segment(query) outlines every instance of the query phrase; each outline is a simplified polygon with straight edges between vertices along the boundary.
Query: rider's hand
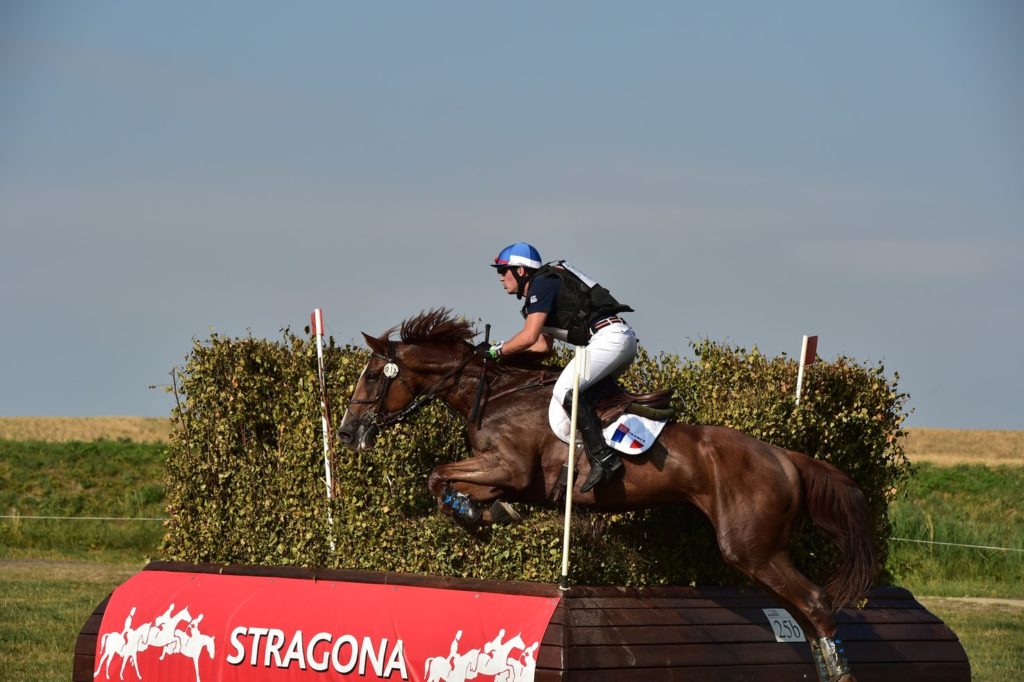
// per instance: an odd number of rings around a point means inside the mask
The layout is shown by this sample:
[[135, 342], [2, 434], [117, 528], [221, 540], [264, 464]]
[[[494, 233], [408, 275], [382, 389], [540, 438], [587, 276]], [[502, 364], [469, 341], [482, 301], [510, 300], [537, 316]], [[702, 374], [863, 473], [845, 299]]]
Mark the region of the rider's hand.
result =
[[477, 355], [484, 359], [497, 360], [501, 357], [501, 343], [493, 345], [485, 341], [480, 343], [474, 348]]

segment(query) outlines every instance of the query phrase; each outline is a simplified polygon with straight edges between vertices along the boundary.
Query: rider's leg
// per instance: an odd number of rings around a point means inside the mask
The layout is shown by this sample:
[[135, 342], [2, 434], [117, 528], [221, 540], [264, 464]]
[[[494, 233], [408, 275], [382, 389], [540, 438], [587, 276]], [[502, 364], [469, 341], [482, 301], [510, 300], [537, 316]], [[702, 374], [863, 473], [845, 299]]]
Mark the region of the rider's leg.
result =
[[[591, 472], [581, 489], [584, 493], [616, 470], [621, 464], [619, 457], [605, 442], [592, 403], [584, 398], [586, 389], [606, 378], [615, 378], [625, 371], [636, 357], [637, 343], [635, 335], [628, 326], [618, 324], [608, 326], [593, 335], [587, 348], [590, 366], [589, 377], [580, 377], [580, 399], [578, 427], [591, 462]], [[553, 430], [563, 440], [568, 440], [570, 421], [573, 379], [576, 358], [573, 358], [563, 371], [555, 385], [549, 409], [549, 421]]]
[[[637, 341], [634, 333], [627, 325], [609, 325], [593, 335], [587, 348], [590, 368], [589, 377], [580, 377], [580, 388], [581, 392], [607, 378], [616, 378], [626, 371], [637, 355]], [[574, 356], [565, 367], [554, 385], [548, 413], [549, 423], [555, 434], [563, 441], [568, 442], [570, 421], [566, 411], [563, 407], [567, 396], [571, 396], [576, 358]]]
[[[593, 402], [581, 391], [579, 398], [577, 422], [577, 427], [584, 443], [590, 464], [590, 473], [580, 488], [580, 492], [587, 492], [598, 483], [611, 476], [621, 465], [621, 459], [616, 451], [606, 444]], [[571, 392], [566, 398], [563, 406], [565, 411], [571, 415], [572, 403], [572, 397]]]

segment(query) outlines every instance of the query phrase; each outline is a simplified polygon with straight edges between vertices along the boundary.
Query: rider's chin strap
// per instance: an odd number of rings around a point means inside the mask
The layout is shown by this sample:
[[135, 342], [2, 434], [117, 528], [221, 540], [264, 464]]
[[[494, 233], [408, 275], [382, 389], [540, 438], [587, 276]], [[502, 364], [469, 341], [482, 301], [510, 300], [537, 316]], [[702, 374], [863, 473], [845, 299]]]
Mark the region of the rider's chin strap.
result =
[[524, 268], [525, 271], [523, 275], [519, 275], [517, 267], [511, 271], [517, 284], [517, 289], [516, 293], [517, 299], [522, 299], [524, 295], [524, 291], [527, 284], [529, 283], [536, 271]]

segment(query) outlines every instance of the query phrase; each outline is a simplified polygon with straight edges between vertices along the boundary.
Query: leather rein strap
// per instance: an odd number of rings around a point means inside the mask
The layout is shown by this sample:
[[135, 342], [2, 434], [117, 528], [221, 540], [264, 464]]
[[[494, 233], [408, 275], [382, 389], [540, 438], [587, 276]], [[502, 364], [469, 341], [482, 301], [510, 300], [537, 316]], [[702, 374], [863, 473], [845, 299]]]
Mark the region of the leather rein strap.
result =
[[[392, 382], [397, 378], [410, 392], [415, 393], [398, 370], [398, 366], [394, 341], [389, 341], [387, 357], [372, 351], [373, 356], [379, 357], [394, 365], [397, 370], [390, 376], [385, 372], [385, 380], [377, 396], [371, 399], [354, 399], [349, 401], [349, 405], [360, 404], [376, 404], [377, 410], [370, 416], [372, 424], [379, 428], [403, 421], [432, 400], [440, 395], [439, 389], [445, 382], [459, 374], [470, 362], [476, 354], [472, 349], [457, 366], [443, 375], [423, 392], [416, 395], [410, 404], [398, 411], [382, 416], [381, 412]], [[557, 377], [547, 377], [538, 381], [516, 386], [494, 395], [488, 395], [485, 403], [521, 391], [551, 385], [557, 381]]]
[[488, 400], [494, 400], [520, 391], [552, 385], [557, 382], [558, 378], [557, 376], [553, 377], [549, 377], [533, 382], [512, 387], [492, 396], [488, 396]]

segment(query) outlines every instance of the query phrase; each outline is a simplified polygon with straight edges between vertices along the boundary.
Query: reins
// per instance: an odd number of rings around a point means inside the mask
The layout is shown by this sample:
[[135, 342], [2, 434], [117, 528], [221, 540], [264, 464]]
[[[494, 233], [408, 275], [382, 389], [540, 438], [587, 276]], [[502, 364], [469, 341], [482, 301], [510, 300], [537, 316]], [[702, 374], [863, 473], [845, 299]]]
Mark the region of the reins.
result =
[[[381, 428], [403, 421], [441, 394], [440, 387], [465, 369], [476, 354], [472, 349], [455, 367], [444, 374], [422, 392], [417, 394], [401, 374], [397, 361], [394, 341], [388, 341], [388, 356], [373, 352], [374, 356], [384, 359], [387, 363], [383, 369], [384, 381], [376, 396], [370, 399], [351, 399], [349, 405], [372, 404], [378, 408], [369, 416], [372, 425]], [[403, 409], [387, 414], [382, 414], [382, 409], [392, 383], [396, 379], [415, 395], [413, 400]], [[536, 381], [511, 387], [494, 395], [487, 395], [486, 403], [520, 391], [552, 385], [558, 380], [553, 376]], [[479, 402], [472, 407], [479, 417]], [[484, 375], [480, 379], [482, 388]], [[478, 402], [481, 391], [478, 390]]]
[[[384, 356], [375, 352], [371, 353], [388, 361], [383, 370], [385, 380], [380, 389], [378, 396], [372, 399], [351, 400], [349, 404], [376, 404], [377, 409], [371, 416], [371, 420], [374, 426], [381, 428], [403, 421], [439, 395], [439, 388], [447, 381], [456, 376], [467, 366], [474, 356], [474, 352], [470, 351], [460, 362], [457, 366], [448, 371], [421, 393], [416, 394], [413, 389], [400, 374], [395, 351], [395, 341], [388, 341], [388, 355]], [[414, 396], [413, 400], [404, 408], [398, 411], [381, 416], [381, 411], [391, 385], [396, 377]]]
[[553, 384], [557, 382], [557, 377], [547, 377], [543, 379], [535, 382], [515, 386], [492, 396], [488, 396], [488, 400], [493, 400], [521, 391], [529, 389], [542, 387]]

